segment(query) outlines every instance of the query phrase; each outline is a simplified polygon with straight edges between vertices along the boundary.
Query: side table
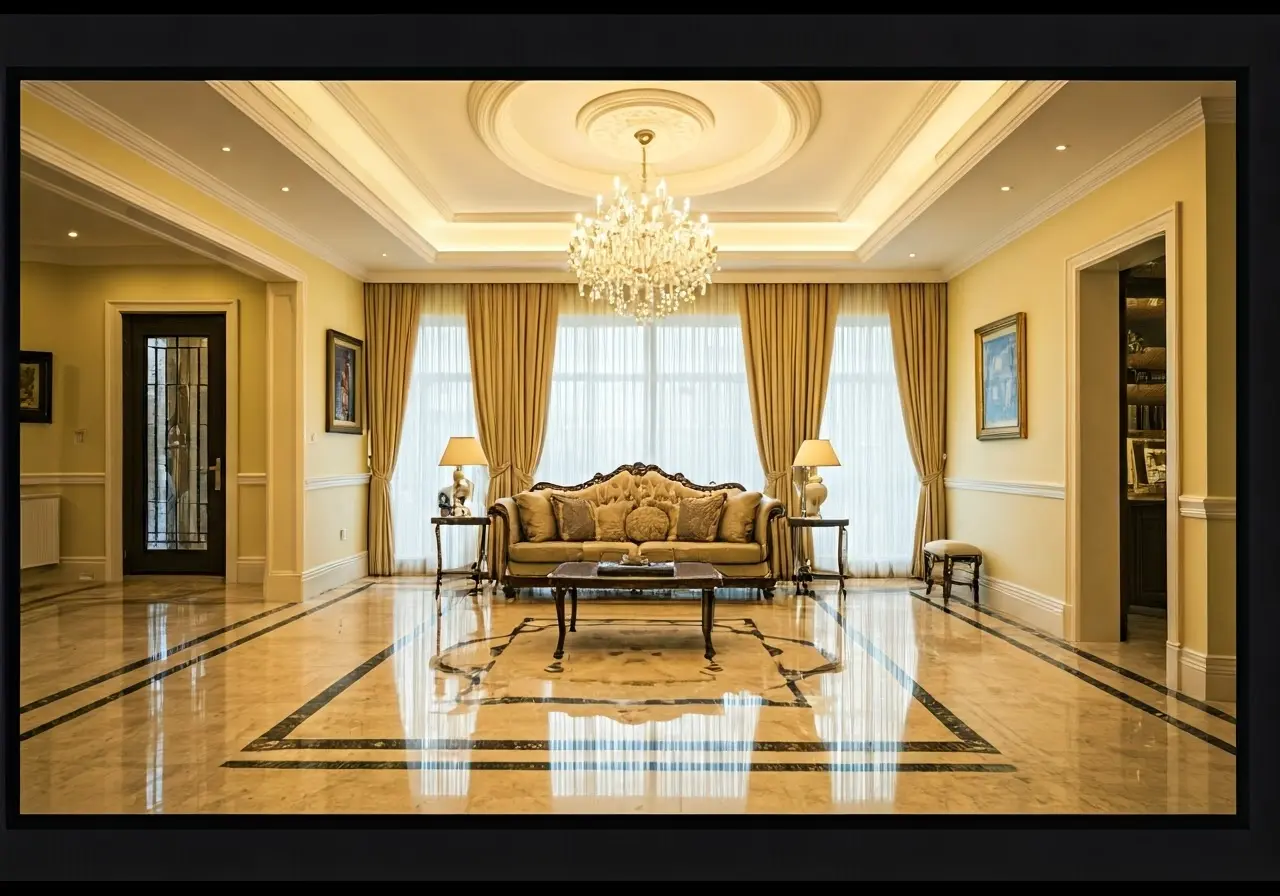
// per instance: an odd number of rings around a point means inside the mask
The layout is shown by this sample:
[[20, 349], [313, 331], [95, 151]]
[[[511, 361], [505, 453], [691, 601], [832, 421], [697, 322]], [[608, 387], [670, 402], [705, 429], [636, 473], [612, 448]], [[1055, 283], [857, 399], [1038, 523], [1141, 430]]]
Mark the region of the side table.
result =
[[[480, 592], [482, 570], [485, 558], [486, 541], [489, 518], [485, 516], [460, 516], [434, 517], [430, 520], [434, 526], [437, 560], [436, 588], [440, 589], [445, 574], [470, 574], [475, 584], [470, 593], [474, 594]], [[441, 535], [441, 527], [460, 526], [481, 527], [477, 560], [469, 569], [457, 570], [444, 570]]]
[[[789, 516], [788, 521], [795, 564], [792, 579], [797, 588], [796, 594], [813, 594], [808, 584], [817, 579], [839, 579], [839, 595], [845, 595], [845, 549], [849, 520], [817, 517], [797, 517]], [[818, 528], [838, 528], [838, 544], [837, 553], [839, 573], [819, 573], [812, 570], [809, 557], [803, 549], [804, 543], [802, 536], [805, 530]]]

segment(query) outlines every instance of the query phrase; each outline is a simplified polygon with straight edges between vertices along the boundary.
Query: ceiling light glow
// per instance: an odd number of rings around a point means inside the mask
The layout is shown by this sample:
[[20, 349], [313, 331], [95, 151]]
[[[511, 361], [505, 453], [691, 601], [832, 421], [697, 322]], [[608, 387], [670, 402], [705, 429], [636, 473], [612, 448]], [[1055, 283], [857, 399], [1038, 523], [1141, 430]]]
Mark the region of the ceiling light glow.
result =
[[281, 189], [282, 192], [289, 192], [290, 190], [291, 189], [287, 186], [282, 186]]
[[909, 253], [909, 257], [911, 258], [915, 258], [916, 257], [916, 253]]
[[1004, 192], [1007, 192], [1011, 190], [1011, 186], [1003, 186], [999, 189]]
[[1064, 144], [1060, 144], [1055, 147], [1055, 150], [1060, 152], [1065, 150], [1069, 147]]
[[225, 152], [229, 152], [231, 151], [231, 147], [229, 146], [221, 146], [221, 151]]
[[69, 231], [67, 235], [69, 236], [67, 237], [73, 238], [73, 239], [78, 237], [78, 232], [76, 231]]

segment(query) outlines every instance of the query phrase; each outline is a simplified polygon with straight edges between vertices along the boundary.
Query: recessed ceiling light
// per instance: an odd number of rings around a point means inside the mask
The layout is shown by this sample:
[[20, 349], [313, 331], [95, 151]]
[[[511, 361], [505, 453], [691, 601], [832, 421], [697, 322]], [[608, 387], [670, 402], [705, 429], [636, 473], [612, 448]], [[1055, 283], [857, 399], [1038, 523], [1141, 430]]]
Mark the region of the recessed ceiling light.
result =
[[231, 147], [229, 146], [221, 146], [221, 151], [225, 152], [229, 152], [231, 151]]
[[382, 253], [382, 257], [387, 257], [387, 253], [383, 252], [385, 253]]
[[67, 235], [71, 238], [77, 238], [78, 236], [78, 232], [74, 231], [69, 231]]
[[281, 189], [282, 192], [289, 192], [290, 188], [287, 186], [282, 186]]
[[1060, 152], [1065, 150], [1069, 147], [1064, 144], [1060, 144], [1055, 147], [1055, 150]]
[[912, 258], [916, 257], [916, 253], [909, 253], [909, 257]]
[[1001, 186], [1001, 191], [1007, 192], [1011, 190], [1011, 186]]

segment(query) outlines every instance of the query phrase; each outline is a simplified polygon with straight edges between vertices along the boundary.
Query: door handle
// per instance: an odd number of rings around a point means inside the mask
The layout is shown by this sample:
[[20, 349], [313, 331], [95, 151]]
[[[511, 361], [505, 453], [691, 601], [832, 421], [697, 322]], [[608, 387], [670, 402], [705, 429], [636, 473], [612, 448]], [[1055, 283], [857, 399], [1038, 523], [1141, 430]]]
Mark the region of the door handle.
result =
[[214, 491], [222, 491], [222, 473], [221, 458], [217, 458], [211, 468], [214, 475]]

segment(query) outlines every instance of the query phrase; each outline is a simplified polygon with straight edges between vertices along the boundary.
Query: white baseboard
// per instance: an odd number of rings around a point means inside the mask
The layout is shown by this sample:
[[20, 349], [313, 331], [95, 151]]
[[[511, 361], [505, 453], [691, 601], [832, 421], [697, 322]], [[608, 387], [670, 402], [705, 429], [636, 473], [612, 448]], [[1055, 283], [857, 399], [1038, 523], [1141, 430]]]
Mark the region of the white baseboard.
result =
[[1178, 684], [1176, 689], [1196, 699], [1212, 701], [1236, 702], [1236, 657], [1231, 655], [1219, 655], [1207, 654], [1184, 647], [1179, 648], [1168, 644], [1167, 649], [1176, 657], [1178, 673]]
[[237, 581], [241, 584], [259, 584], [264, 582], [266, 558], [261, 556], [240, 556], [237, 560]]
[[[980, 601], [981, 605], [1000, 611], [1049, 635], [1065, 639], [1065, 604], [1061, 600], [1004, 580], [982, 575], [980, 579]], [[953, 573], [953, 585], [963, 584], [968, 591], [970, 576], [967, 570], [956, 568]], [[940, 574], [935, 566], [935, 577]], [[961, 596], [969, 597], [961, 591]]]
[[368, 576], [368, 557], [367, 550], [359, 553], [308, 569], [301, 576], [301, 582], [303, 599], [307, 599], [341, 586], [351, 581]]
[[[80, 557], [62, 556], [57, 565], [31, 568], [22, 572], [22, 579], [29, 581], [52, 582], [85, 582], [104, 583], [106, 574], [106, 558], [87, 556]], [[81, 576], [89, 576], [89, 579], [82, 579]]]

